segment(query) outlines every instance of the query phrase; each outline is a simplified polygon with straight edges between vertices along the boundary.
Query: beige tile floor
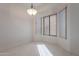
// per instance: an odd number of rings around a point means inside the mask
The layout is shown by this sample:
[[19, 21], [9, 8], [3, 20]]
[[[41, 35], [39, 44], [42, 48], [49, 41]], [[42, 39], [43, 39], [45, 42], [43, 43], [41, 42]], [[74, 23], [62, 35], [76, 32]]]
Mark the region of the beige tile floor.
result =
[[45, 43], [39, 42], [33, 42], [28, 44], [20, 46], [19, 46], [8, 51], [4, 53], [0, 53], [0, 55], [5, 56], [3, 55], [8, 56], [71, 56], [72, 54], [66, 51], [62, 48], [54, 44]]

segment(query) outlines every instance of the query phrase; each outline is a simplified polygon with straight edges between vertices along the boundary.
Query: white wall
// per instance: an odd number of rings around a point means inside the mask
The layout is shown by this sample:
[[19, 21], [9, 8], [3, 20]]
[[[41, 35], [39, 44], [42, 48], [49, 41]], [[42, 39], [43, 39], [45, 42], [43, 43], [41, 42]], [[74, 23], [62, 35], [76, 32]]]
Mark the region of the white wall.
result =
[[9, 48], [12, 48], [17, 46], [20, 45], [27, 43], [31, 41], [32, 41], [32, 21], [31, 17], [28, 17], [30, 16], [26, 14], [26, 8], [24, 4], [0, 4], [0, 51], [3, 51]]
[[[79, 55], [79, 28], [78, 25], [79, 25], [79, 13], [78, 12], [79, 12], [79, 4], [70, 4], [67, 6], [67, 40], [66, 39], [63, 39], [59, 37], [59, 28], [58, 28], [58, 40], [57, 40], [57, 44], [59, 44], [60, 46], [66, 50], [72, 53], [72, 54], [74, 54], [74, 55]], [[58, 25], [59, 25], [59, 20], [58, 20]], [[58, 27], [59, 27], [59, 26]]]
[[70, 4], [68, 5], [67, 14], [67, 40], [63, 39], [59, 39], [58, 41], [61, 46], [68, 51], [76, 55], [79, 55], [79, 26], [78, 28], [79, 22], [79, 12], [78, 14], [79, 10], [79, 4]]
[[79, 4], [71, 4], [70, 11], [70, 33], [71, 45], [71, 52], [76, 54], [79, 55]]
[[57, 37], [58, 35], [57, 39], [58, 37], [57, 44], [59, 45], [63, 48], [68, 51], [70, 51], [70, 5], [68, 5], [67, 8], [67, 39], [61, 38], [59, 35], [59, 26], [60, 28], [59, 24], [63, 22], [60, 22], [59, 15], [59, 14], [58, 12], [57, 19], [57, 27], [58, 25], [57, 30], [57, 34], [58, 32]]

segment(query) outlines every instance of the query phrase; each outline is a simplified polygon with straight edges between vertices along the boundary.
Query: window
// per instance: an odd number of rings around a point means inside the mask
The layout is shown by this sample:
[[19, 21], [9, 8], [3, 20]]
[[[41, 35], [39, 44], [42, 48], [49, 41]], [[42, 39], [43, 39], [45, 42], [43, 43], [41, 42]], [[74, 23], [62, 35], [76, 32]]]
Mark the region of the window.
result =
[[57, 25], [56, 20], [56, 16], [58, 15], [54, 14], [56, 15], [52, 15], [43, 17], [42, 21], [43, 25], [42, 23], [43, 33], [44, 35], [55, 36], [57, 35], [57, 28], [56, 23]]
[[65, 8], [60, 12], [59, 11], [58, 17], [59, 15], [59, 37], [67, 39], [67, 8]]
[[45, 35], [49, 35], [49, 17], [45, 17], [44, 20], [44, 33]]
[[54, 16], [50, 16], [50, 35], [56, 35], [56, 15], [52, 15]]

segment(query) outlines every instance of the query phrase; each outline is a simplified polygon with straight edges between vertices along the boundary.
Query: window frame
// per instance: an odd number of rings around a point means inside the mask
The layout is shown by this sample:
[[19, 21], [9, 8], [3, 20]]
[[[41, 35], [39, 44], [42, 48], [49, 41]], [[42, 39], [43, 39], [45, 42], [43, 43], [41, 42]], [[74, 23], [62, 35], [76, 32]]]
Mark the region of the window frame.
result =
[[64, 37], [67, 41], [67, 6], [60, 11], [57, 13], [63, 12], [61, 11], [65, 10], [65, 37]]
[[[44, 16], [46, 17], [43, 17], [43, 35], [45, 35], [49, 36], [50, 34], [45, 34], [45, 19], [44, 18], [47, 17], [49, 18], [49, 16]], [[50, 22], [49, 23], [49, 28], [50, 28]], [[50, 33], [50, 29], [49, 29], [49, 33]], [[50, 21], [50, 19], [48, 20]]]
[[56, 14], [50, 15], [51, 16], [56, 15], [56, 35], [49, 35], [51, 36], [55, 36], [56, 38], [57, 34], [57, 12]]
[[[43, 25], [42, 23], [43, 28], [43, 32], [42, 30], [43, 34], [43, 35], [52, 36], [58, 37], [57, 36], [57, 13], [54, 14], [53, 14], [46, 16], [42, 17], [43, 19], [42, 18], [43, 21]], [[50, 16], [54, 16], [52, 15], [56, 15], [56, 35], [51, 35], [50, 32]], [[49, 17], [49, 34], [48, 35], [44, 33], [45, 31], [45, 19], [43, 18], [48, 17]]]

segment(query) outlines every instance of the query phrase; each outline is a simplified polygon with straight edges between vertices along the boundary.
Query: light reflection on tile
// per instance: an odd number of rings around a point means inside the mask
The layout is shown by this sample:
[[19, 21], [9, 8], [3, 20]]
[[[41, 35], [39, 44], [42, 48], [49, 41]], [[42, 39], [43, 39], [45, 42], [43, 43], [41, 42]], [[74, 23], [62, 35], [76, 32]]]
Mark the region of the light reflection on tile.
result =
[[37, 48], [39, 52], [40, 56], [53, 56], [53, 55], [44, 44], [39, 45], [41, 44], [37, 45]]

